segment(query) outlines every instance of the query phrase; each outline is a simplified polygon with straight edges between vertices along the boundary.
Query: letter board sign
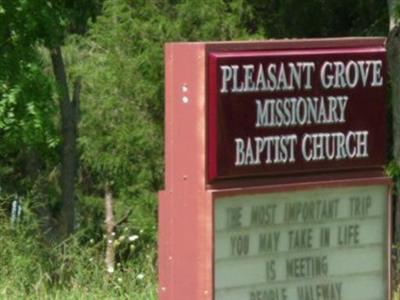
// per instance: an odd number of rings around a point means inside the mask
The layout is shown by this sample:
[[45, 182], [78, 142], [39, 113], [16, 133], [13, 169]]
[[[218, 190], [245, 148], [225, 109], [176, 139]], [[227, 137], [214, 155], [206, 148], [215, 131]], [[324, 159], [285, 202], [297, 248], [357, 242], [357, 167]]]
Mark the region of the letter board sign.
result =
[[215, 300], [241, 300], [276, 299], [297, 300], [320, 299], [371, 300], [387, 299], [388, 253], [387, 233], [388, 190], [386, 185], [370, 185], [372, 186], [316, 187], [305, 190], [252, 194], [238, 194], [217, 198], [214, 205], [215, 235]]

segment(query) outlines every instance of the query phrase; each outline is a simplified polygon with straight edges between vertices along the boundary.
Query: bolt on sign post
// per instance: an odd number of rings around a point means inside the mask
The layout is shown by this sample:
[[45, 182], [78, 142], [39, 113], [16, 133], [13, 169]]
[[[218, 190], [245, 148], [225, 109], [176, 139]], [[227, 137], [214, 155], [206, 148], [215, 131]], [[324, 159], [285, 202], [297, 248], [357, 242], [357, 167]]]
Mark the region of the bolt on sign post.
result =
[[386, 121], [387, 68], [384, 38], [347, 38], [333, 39], [214, 43], [171, 43], [166, 45], [166, 168], [165, 189], [159, 196], [159, 300], [390, 300], [391, 183], [384, 173], [387, 133]]

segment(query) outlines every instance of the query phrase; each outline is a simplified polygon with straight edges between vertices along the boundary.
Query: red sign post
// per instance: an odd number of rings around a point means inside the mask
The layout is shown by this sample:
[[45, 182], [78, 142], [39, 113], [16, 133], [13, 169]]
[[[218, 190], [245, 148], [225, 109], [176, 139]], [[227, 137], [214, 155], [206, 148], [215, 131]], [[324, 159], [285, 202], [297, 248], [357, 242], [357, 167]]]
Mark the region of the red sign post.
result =
[[[166, 46], [166, 169], [165, 191], [160, 192], [159, 221], [159, 294], [161, 300], [236, 300], [310, 300], [322, 293], [331, 295], [327, 299], [369, 299], [362, 293], [357, 296], [355, 289], [345, 283], [348, 278], [353, 278], [353, 285], [365, 290], [371, 300], [389, 298], [390, 200], [390, 180], [383, 174], [386, 155], [386, 55], [383, 38], [352, 38], [319, 40], [211, 43], [171, 43]], [[364, 260], [371, 262], [360, 267]], [[350, 263], [348, 257], [356, 257]]]

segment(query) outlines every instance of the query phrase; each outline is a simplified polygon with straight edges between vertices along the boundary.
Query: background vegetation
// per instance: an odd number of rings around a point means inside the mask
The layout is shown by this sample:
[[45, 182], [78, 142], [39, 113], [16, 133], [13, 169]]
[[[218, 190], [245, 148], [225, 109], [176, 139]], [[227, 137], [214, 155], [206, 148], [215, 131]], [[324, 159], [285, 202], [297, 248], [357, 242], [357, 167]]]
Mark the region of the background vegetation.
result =
[[[387, 35], [389, 26], [388, 6], [381, 0], [285, 0], [201, 0], [0, 0], [0, 282], [0, 299], [156, 299], [157, 191], [163, 188], [163, 123], [164, 87], [163, 44], [172, 41], [229, 40], [281, 38]], [[112, 229], [106, 227], [105, 195], [109, 196], [114, 211]], [[111, 244], [113, 260], [104, 263]]]

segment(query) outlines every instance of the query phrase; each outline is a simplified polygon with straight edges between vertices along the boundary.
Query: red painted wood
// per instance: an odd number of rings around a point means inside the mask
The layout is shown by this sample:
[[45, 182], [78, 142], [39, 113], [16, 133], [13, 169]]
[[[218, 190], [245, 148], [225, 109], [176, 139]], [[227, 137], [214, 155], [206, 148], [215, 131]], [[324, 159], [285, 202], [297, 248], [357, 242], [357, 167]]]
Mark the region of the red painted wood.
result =
[[166, 71], [166, 142], [165, 146], [166, 164], [166, 171], [165, 190], [160, 193], [159, 220], [159, 296], [160, 300], [199, 299], [211, 300], [212, 276], [212, 263], [211, 259], [212, 251], [211, 231], [212, 223], [211, 207], [212, 201], [207, 199], [208, 194], [205, 188], [205, 133], [205, 74], [205, 57], [204, 44], [168, 44], [165, 51]]
[[380, 176], [375, 177], [351, 178], [346, 178], [340, 179], [332, 178], [329, 180], [323, 180], [311, 182], [304, 181], [300, 182], [295, 182], [283, 184], [279, 184], [279, 183], [262, 186], [240, 188], [230, 188], [215, 190], [213, 192], [213, 198], [214, 200], [219, 197], [223, 197], [246, 194], [247, 195], [264, 193], [287, 192], [292, 192], [304, 190], [309, 189], [322, 188], [341, 187], [359, 186], [378, 185], [387, 185], [389, 188], [392, 184], [390, 177]]

